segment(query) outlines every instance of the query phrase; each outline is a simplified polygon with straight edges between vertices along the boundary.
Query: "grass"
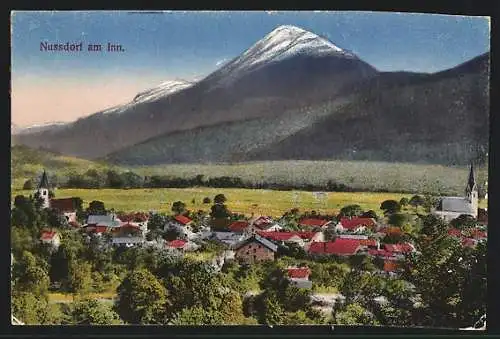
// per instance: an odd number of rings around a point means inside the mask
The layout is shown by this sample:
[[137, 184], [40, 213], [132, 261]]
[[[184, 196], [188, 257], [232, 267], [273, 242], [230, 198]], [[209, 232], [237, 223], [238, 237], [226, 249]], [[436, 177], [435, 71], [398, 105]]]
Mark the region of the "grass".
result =
[[[101, 172], [111, 168], [120, 171], [131, 170], [142, 176], [161, 175], [166, 175], [185, 178], [192, 178], [197, 175], [203, 175], [207, 178], [225, 176], [240, 177], [244, 182], [257, 183], [272, 183], [292, 185], [303, 185], [307, 184], [324, 185], [329, 181], [349, 186], [358, 191], [381, 191], [422, 193], [426, 192], [444, 195], [457, 194], [463, 194], [464, 188], [468, 173], [468, 166], [445, 166], [439, 165], [359, 161], [339, 161], [335, 160], [321, 161], [292, 160], [223, 164], [176, 164], [170, 165], [125, 167], [60, 155], [41, 150], [37, 150], [22, 146], [13, 146], [11, 154], [11, 168], [12, 172], [11, 187], [18, 190], [27, 179], [37, 179], [43, 169], [47, 170], [49, 175], [56, 175], [62, 179], [72, 172], [82, 174], [91, 169], [95, 169]], [[477, 182], [481, 188], [487, 179], [487, 167], [483, 166], [476, 169]]]
[[[130, 189], [126, 190], [114, 189], [59, 189], [55, 191], [56, 198], [73, 197], [81, 197], [86, 205], [93, 200], [99, 200], [104, 202], [107, 208], [113, 208], [117, 211], [154, 211], [170, 213], [172, 203], [179, 200], [185, 202], [188, 209], [209, 211], [211, 204], [202, 204], [204, 196], [212, 198], [219, 193], [223, 193], [228, 199], [227, 204], [231, 211], [248, 215], [252, 213], [274, 216], [280, 216], [286, 211], [298, 206], [301, 211], [315, 210], [321, 213], [337, 213], [343, 207], [350, 204], [358, 204], [365, 210], [374, 209], [377, 213], [381, 213], [379, 208], [382, 201], [390, 199], [399, 200], [403, 197], [411, 198], [410, 194], [390, 193], [374, 193], [362, 192], [358, 193], [330, 192], [325, 200], [317, 200], [312, 193], [303, 191], [283, 191], [248, 189], [223, 189], [196, 187], [197, 188], [173, 189]], [[33, 192], [27, 190], [12, 190], [12, 198], [19, 194], [28, 195]]]
[[[73, 295], [69, 293], [51, 292], [49, 294], [49, 302], [73, 302]], [[116, 296], [116, 291], [104, 291], [106, 292], [94, 293], [90, 293], [89, 292], [88, 297], [92, 299], [104, 299], [111, 300], [115, 298]]]

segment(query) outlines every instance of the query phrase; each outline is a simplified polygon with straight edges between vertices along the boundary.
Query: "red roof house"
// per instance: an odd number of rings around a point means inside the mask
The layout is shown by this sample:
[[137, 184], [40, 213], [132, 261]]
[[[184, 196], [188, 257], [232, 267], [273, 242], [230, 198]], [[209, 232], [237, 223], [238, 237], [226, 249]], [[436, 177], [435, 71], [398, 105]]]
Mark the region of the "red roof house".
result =
[[341, 218], [340, 222], [338, 223], [337, 227], [340, 231], [345, 230], [351, 231], [355, 231], [359, 230], [363, 228], [367, 228], [374, 229], [376, 225], [375, 219], [371, 218], [366, 218], [356, 217], [354, 218]]
[[185, 216], [181, 215], [176, 215], [175, 217], [174, 215], [174, 220], [183, 225], [187, 225], [193, 221], [189, 218]]
[[228, 228], [231, 232], [240, 233], [246, 231], [250, 224], [246, 221], [236, 221], [232, 223], [231, 223]]
[[344, 256], [355, 255], [359, 251], [361, 247], [360, 240], [354, 239], [345, 239], [339, 238], [332, 242], [314, 242], [310, 245], [309, 249], [309, 253], [314, 254], [324, 254], [329, 255], [331, 254]]
[[58, 247], [60, 244], [60, 237], [58, 233], [58, 232], [55, 231], [45, 230], [41, 232], [40, 241], [44, 243], [54, 245], [52, 246]]
[[187, 243], [187, 241], [182, 240], [178, 239], [166, 243], [166, 246], [170, 248], [178, 249], [182, 249]]
[[377, 240], [375, 239], [359, 239], [360, 243], [362, 246], [373, 247], [379, 247], [379, 244]]
[[331, 221], [323, 219], [313, 218], [308, 218], [301, 220], [299, 223], [300, 226], [308, 228], [315, 228], [317, 227], [324, 228], [331, 224]]
[[67, 212], [76, 212], [77, 209], [76, 202], [75, 198], [63, 198], [59, 199], [51, 199], [50, 202], [50, 207], [62, 213]]
[[298, 268], [288, 268], [287, 270], [288, 276], [289, 278], [298, 279], [309, 279], [309, 275], [311, 274], [311, 270], [309, 268], [305, 267], [302, 267]]
[[403, 254], [412, 252], [415, 250], [413, 246], [411, 244], [407, 243], [403, 243], [401, 244], [384, 244], [384, 247], [387, 252], [398, 254]]

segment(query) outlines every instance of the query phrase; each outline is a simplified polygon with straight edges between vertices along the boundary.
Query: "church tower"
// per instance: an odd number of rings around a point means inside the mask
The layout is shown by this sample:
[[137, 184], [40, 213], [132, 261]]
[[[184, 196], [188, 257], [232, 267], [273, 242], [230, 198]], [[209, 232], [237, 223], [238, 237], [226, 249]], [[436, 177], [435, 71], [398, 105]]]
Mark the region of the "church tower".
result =
[[45, 208], [49, 208], [50, 206], [49, 189], [49, 185], [47, 175], [45, 171], [46, 170], [44, 170], [41, 178], [36, 192], [39, 193], [40, 197], [43, 199], [43, 203], [42, 207]]
[[475, 217], [477, 216], [478, 204], [478, 192], [477, 185], [475, 180], [474, 169], [472, 163], [471, 163], [468, 180], [465, 192], [467, 201], [468, 201], [474, 214], [472, 215]]

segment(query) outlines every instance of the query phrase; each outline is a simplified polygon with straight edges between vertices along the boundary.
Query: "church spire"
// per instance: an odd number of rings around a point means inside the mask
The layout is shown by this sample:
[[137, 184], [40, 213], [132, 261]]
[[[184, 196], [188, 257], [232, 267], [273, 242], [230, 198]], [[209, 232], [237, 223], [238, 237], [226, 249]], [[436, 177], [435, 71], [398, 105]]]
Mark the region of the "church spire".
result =
[[475, 178], [473, 165], [472, 162], [471, 162], [468, 180], [466, 190], [466, 194], [468, 195], [472, 192], [477, 189]]
[[49, 185], [47, 175], [45, 169], [44, 169], [39, 185], [38, 184], [38, 189], [49, 189]]

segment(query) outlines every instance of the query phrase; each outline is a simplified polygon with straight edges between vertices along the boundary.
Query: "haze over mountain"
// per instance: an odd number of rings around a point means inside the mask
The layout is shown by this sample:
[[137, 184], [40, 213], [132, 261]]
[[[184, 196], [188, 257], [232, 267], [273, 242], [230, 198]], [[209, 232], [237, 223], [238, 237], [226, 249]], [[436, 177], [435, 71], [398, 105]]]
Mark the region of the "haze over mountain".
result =
[[103, 111], [61, 127], [15, 136], [16, 142], [85, 158], [103, 158], [125, 164], [152, 164], [186, 162], [217, 162], [280, 159], [345, 159], [437, 162], [445, 164], [458, 164], [480, 156], [488, 146], [488, 75], [489, 53], [448, 71], [432, 74], [398, 73], [382, 73], [350, 52], [315, 34], [293, 26], [280, 26], [238, 56], [199, 82], [191, 83], [182, 81], [168, 82], [139, 94], [128, 104]]

